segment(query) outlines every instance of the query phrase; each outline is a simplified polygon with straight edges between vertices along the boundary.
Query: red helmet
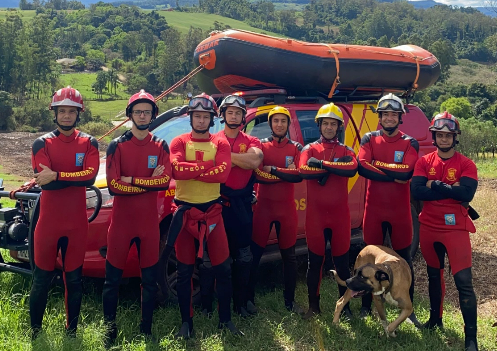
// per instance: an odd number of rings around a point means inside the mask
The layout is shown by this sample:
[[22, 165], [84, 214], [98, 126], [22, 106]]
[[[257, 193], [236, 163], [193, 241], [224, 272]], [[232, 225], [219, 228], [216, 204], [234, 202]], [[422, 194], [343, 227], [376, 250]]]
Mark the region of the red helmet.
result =
[[430, 131], [435, 132], [439, 131], [452, 133], [461, 134], [460, 126], [457, 118], [450, 114], [446, 111], [438, 114], [432, 119], [429, 129]]
[[217, 104], [214, 99], [210, 96], [204, 93], [201, 94], [194, 97], [189, 101], [188, 108], [188, 112], [199, 111], [204, 111], [209, 112], [217, 117], [218, 113], [218, 108]]
[[69, 86], [60, 89], [53, 94], [52, 101], [48, 109], [53, 111], [54, 107], [63, 106], [73, 106], [79, 108], [84, 113], [84, 106], [83, 99], [79, 91]]
[[131, 114], [131, 110], [133, 106], [139, 103], [149, 103], [152, 105], [153, 109], [153, 118], [155, 118], [158, 114], [159, 110], [154, 97], [143, 89], [142, 89], [137, 93], [131, 96], [128, 102], [128, 104], [126, 108], [126, 115], [128, 116]]

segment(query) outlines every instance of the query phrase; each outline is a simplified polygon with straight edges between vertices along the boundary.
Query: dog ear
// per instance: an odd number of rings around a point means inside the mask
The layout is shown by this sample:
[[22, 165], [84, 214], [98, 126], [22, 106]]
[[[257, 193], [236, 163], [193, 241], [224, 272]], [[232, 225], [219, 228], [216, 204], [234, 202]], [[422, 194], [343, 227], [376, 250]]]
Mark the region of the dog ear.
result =
[[382, 270], [378, 270], [377, 272], [376, 270], [375, 277], [379, 282], [387, 280], [389, 281], [389, 276], [386, 272]]

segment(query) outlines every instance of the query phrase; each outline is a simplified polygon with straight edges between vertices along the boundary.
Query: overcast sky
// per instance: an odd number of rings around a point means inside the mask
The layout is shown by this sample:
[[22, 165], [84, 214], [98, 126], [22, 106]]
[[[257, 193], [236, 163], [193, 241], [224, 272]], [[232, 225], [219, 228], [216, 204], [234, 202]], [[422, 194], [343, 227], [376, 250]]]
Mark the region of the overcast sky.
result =
[[[493, 0], [487, 1], [489, 0], [435, 0], [436, 2], [443, 3], [447, 5], [453, 5], [462, 6], [469, 7], [467, 6], [478, 7], [483, 7], [488, 6], [489, 1], [490, 2], [497, 3], [497, 1]], [[417, 0], [411, 0], [414, 1], [419, 1]]]

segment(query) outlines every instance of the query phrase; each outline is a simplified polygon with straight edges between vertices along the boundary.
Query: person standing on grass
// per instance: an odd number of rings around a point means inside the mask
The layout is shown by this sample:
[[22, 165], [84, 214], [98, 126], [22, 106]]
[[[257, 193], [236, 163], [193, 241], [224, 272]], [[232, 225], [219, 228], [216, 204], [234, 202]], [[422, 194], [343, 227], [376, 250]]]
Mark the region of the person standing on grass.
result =
[[257, 280], [257, 271], [273, 225], [276, 231], [284, 268], [284, 303], [287, 310], [303, 315], [302, 309], [294, 302], [297, 276], [297, 262], [295, 251], [298, 219], [294, 199], [294, 184], [302, 181], [298, 168], [300, 153], [302, 149], [302, 145], [287, 138], [291, 119], [290, 111], [282, 106], [276, 106], [268, 113], [268, 123], [272, 132], [272, 136], [261, 141], [264, 158], [259, 168], [255, 170], [257, 181], [259, 185], [257, 191], [257, 202], [254, 208], [254, 224], [251, 249], [254, 257], [249, 283], [248, 300], [255, 304], [255, 287]]
[[82, 296], [81, 280], [88, 226], [86, 207], [86, 187], [94, 184], [99, 168], [99, 153], [96, 139], [75, 129], [80, 119], [80, 113], [84, 111], [83, 99], [79, 91], [69, 86], [57, 91], [53, 96], [49, 109], [54, 111], [54, 119], [57, 129], [36, 139], [32, 147], [32, 165], [36, 182], [43, 190], [40, 197], [40, 213], [34, 234], [34, 270], [29, 302], [32, 333], [33, 341], [37, 337], [42, 329], [42, 322], [48, 298], [48, 292], [53, 276], [59, 249], [62, 257], [63, 278], [65, 287], [66, 331], [67, 335], [75, 338], [79, 318]]
[[458, 143], [457, 137], [461, 132], [458, 119], [446, 111], [434, 117], [429, 128], [432, 133], [433, 143], [438, 149], [424, 156], [417, 162], [411, 184], [413, 199], [423, 201], [423, 208], [419, 216], [420, 226], [420, 244], [422, 253], [427, 265], [430, 305], [430, 319], [422, 326], [429, 329], [442, 328], [443, 301], [445, 295], [444, 266], [445, 254], [447, 254], [452, 273], [459, 295], [460, 308], [464, 319], [465, 351], [477, 351], [477, 304], [472, 282], [472, 251], [469, 233], [474, 233], [476, 229], [471, 219], [472, 214], [476, 214], [469, 205], [475, 194], [478, 184], [477, 169], [474, 162], [453, 149]]
[[231, 167], [230, 147], [225, 139], [209, 133], [209, 128], [214, 126], [214, 118], [218, 113], [217, 105], [212, 97], [203, 93], [191, 99], [188, 106], [188, 111], [192, 132], [175, 137], [171, 143], [171, 158], [173, 177], [176, 182], [176, 190], [174, 202], [176, 206], [167, 239], [166, 248], [171, 253], [173, 245], [176, 251], [178, 279], [176, 287], [182, 323], [176, 338], [188, 339], [194, 336], [192, 300], [192, 277], [197, 256], [202, 261], [201, 265], [213, 271], [213, 279], [215, 279], [219, 305], [219, 329], [226, 329], [234, 335], [243, 335], [232, 322], [230, 305], [232, 292], [231, 271], [228, 243], [222, 217], [222, 207], [220, 203], [220, 184], [227, 180]]
[[[380, 130], [367, 133], [363, 136], [358, 157], [359, 166], [358, 170], [359, 174], [368, 180], [363, 225], [364, 242], [368, 245], [383, 245], [386, 231], [389, 233], [392, 247], [401, 257], [405, 259], [411, 269], [412, 281], [409, 292], [412, 302], [414, 293], [414, 274], [411, 253], [411, 246], [413, 234], [411, 211], [409, 181], [414, 171], [414, 167], [418, 157], [419, 144], [415, 139], [397, 129], [402, 122], [402, 114], [406, 113], [402, 99], [390, 93], [380, 99], [376, 110], [379, 117]], [[362, 299], [361, 317], [365, 317], [371, 313], [372, 294], [367, 294]], [[417, 326], [421, 326], [414, 312], [407, 318]], [[390, 211], [385, 211], [386, 207]]]
[[108, 327], [106, 341], [107, 345], [113, 344], [117, 336], [116, 314], [117, 310], [119, 286], [130, 248], [135, 243], [141, 267], [141, 315], [140, 332], [147, 337], [152, 337], [152, 320], [157, 288], [157, 264], [159, 257], [159, 246], [160, 238], [156, 191], [168, 189], [171, 176], [171, 169], [168, 146], [166, 142], [150, 133], [149, 126], [158, 114], [158, 107], [152, 95], [142, 90], [130, 97], [125, 113], [132, 122], [132, 128], [110, 143], [107, 150], [106, 169], [107, 182], [110, 194], [115, 196], [113, 206], [110, 225], [107, 236], [107, 248], [105, 282], [102, 292], [104, 319]]
[[[339, 107], [331, 103], [322, 106], [316, 115], [315, 120], [321, 135], [320, 139], [305, 146], [301, 153], [299, 169], [302, 178], [306, 179], [307, 191], [307, 203], [305, 229], [308, 248], [308, 261], [307, 280], [309, 308], [303, 319], [309, 319], [320, 313], [320, 287], [327, 243], [329, 240], [334, 264], [341, 279], [345, 280], [350, 277], [349, 264], [349, 256], [351, 225], [350, 212], [348, 204], [348, 180], [357, 174], [357, 162], [353, 149], [342, 144], [338, 139], [344, 127], [343, 113]], [[343, 310], [343, 314], [350, 318], [352, 314], [348, 303]], [[340, 297], [346, 292], [347, 288], [337, 285]]]

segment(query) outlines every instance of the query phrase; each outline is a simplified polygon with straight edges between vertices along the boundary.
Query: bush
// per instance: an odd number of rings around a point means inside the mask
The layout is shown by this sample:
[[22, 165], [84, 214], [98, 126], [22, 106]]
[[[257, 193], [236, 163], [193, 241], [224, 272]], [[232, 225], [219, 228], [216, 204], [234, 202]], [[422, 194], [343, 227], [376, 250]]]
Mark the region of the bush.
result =
[[54, 117], [53, 112], [48, 110], [46, 100], [28, 100], [25, 105], [21, 107], [14, 112], [14, 118], [17, 126], [27, 125], [35, 128], [40, 131], [47, 131], [55, 129], [55, 125], [53, 121]]
[[104, 134], [112, 128], [112, 123], [106, 122], [88, 122], [88, 123], [81, 125], [78, 129], [95, 137], [96, 137], [100, 136]]

